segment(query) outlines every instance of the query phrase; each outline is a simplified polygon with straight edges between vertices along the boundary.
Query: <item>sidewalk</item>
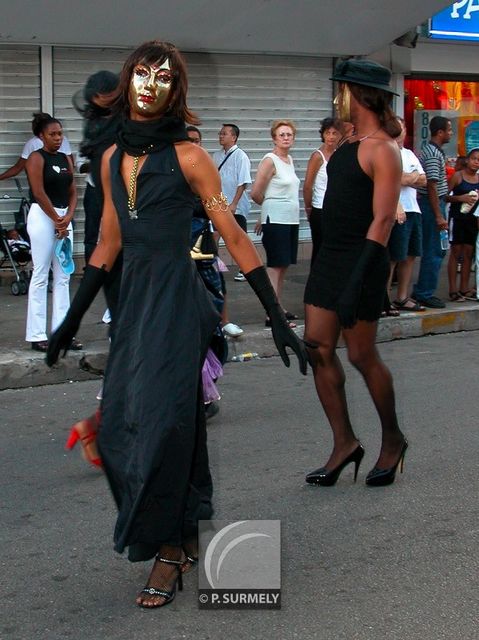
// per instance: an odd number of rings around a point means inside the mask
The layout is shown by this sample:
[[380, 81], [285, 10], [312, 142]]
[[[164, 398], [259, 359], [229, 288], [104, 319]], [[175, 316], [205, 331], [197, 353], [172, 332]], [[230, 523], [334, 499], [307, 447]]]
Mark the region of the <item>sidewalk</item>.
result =
[[[0, 389], [16, 388], [90, 379], [97, 376], [80, 368], [81, 361], [98, 370], [104, 367], [109, 346], [107, 325], [100, 322], [106, 305], [102, 294], [98, 295], [92, 306], [85, 316], [78, 337], [85, 346], [84, 352], [71, 352], [52, 369], [45, 366], [43, 354], [32, 351], [24, 339], [27, 296], [13, 296], [10, 291], [11, 277], [0, 272], [0, 303], [1, 307], [0, 340]], [[378, 342], [436, 334], [479, 329], [479, 302], [454, 303], [448, 302], [445, 310], [428, 310], [423, 313], [402, 312], [399, 318], [384, 318], [379, 322]], [[264, 312], [247, 282], [239, 283], [233, 280], [236, 271], [233, 267], [226, 275], [228, 294], [229, 319], [244, 328], [244, 333], [239, 339], [229, 339], [229, 360], [235, 355], [247, 352], [257, 352], [262, 358], [278, 355], [269, 330], [264, 327]], [[309, 261], [302, 261], [288, 270], [282, 303], [290, 311], [298, 315], [297, 328], [298, 335], [302, 336], [304, 327], [302, 298], [309, 267]], [[443, 264], [438, 295], [447, 301], [446, 259]], [[72, 295], [78, 286], [79, 279], [74, 277], [71, 287]]]

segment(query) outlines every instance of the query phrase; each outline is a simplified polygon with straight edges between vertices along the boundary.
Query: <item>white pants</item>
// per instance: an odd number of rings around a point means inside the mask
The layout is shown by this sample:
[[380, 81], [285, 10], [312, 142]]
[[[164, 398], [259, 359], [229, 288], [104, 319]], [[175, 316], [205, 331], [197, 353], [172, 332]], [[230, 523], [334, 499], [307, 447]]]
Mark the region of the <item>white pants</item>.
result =
[[[54, 252], [56, 239], [55, 234], [55, 227], [52, 219], [45, 214], [38, 204], [33, 203], [29, 211], [27, 221], [27, 230], [30, 237], [33, 266], [33, 272], [29, 287], [26, 332], [26, 341], [34, 342], [47, 340], [47, 297], [49, 269], [52, 268], [53, 276], [52, 309], [51, 328], [52, 332], [61, 324], [70, 306], [69, 286], [70, 276], [64, 273]], [[59, 216], [65, 216], [67, 209], [54, 208]], [[73, 244], [73, 229], [71, 223], [68, 227], [69, 237]]]

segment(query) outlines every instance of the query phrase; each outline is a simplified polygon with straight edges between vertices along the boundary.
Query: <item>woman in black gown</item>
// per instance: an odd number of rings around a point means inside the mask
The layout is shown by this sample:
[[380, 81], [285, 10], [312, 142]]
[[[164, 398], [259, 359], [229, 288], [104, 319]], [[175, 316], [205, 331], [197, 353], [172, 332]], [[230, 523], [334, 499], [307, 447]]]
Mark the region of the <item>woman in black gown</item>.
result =
[[307, 483], [332, 486], [346, 465], [355, 463], [355, 480], [364, 450], [352, 428], [346, 401], [344, 372], [336, 353], [337, 341], [342, 330], [350, 361], [363, 376], [380, 418], [382, 429], [382, 445], [378, 460], [366, 479], [369, 486], [385, 485], [394, 481], [396, 470], [402, 462], [408, 444], [398, 425], [391, 374], [380, 358], [375, 345], [377, 321], [381, 314], [388, 275], [388, 253], [386, 247], [393, 224], [400, 190], [401, 164], [399, 150], [393, 138], [399, 134], [400, 128], [390, 106], [392, 99], [389, 70], [371, 61], [351, 59], [338, 63], [333, 79], [340, 82], [337, 103], [340, 118], [353, 124], [352, 134], [342, 141], [328, 164], [328, 184], [323, 207], [323, 241], [305, 289], [305, 341], [313, 367], [316, 389], [332, 429], [334, 442], [333, 452], [325, 465], [306, 476]]
[[51, 366], [58, 358], [115, 261], [119, 251], [123, 247], [123, 268], [116, 326], [105, 378], [102, 406], [102, 423], [98, 440], [101, 457], [119, 512], [114, 535], [115, 549], [120, 553], [127, 547], [131, 562], [156, 558], [146, 588], [137, 596], [137, 605], [149, 608], [164, 606], [173, 600], [183, 572], [193, 564], [198, 519], [211, 517], [211, 487], [200, 385], [202, 362], [219, 316], [190, 256], [191, 219], [197, 193], [211, 218], [268, 313], [273, 315], [273, 337], [286, 365], [290, 364], [284, 348], [289, 345], [297, 354], [303, 374], [306, 370], [305, 348], [288, 326], [260, 260], [248, 236], [238, 226], [221, 191], [218, 172], [206, 151], [188, 141], [184, 121], [198, 122], [186, 105], [187, 76], [183, 59], [174, 45], [157, 41], [145, 43], [130, 55], [121, 72], [118, 105], [125, 112], [116, 144], [105, 152], [101, 166], [104, 203], [100, 241], [85, 271], [85, 275], [65, 321], [50, 341], [47, 362]]

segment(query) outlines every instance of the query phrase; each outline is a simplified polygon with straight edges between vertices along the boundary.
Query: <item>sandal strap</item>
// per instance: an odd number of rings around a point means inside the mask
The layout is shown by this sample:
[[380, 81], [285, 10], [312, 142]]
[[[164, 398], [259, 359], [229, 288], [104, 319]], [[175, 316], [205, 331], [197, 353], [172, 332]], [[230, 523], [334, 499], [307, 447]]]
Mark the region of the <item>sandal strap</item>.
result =
[[169, 591], [157, 589], [152, 587], [144, 587], [146, 588], [142, 589], [141, 593], [146, 593], [150, 595], [163, 597], [167, 600], [171, 599], [174, 593], [173, 591]]
[[80, 439], [83, 445], [87, 445], [95, 441], [97, 437], [97, 433], [95, 432], [90, 432], [85, 435], [80, 437]]
[[392, 307], [402, 311], [419, 311], [424, 310], [424, 307], [409, 296], [401, 300], [397, 299], [391, 303]]
[[163, 563], [172, 565], [181, 566], [182, 565], [184, 561], [180, 560], [175, 560], [164, 558], [158, 555], [157, 555], [155, 559], [159, 562], [163, 562]]
[[474, 301], [477, 297], [477, 293], [475, 290], [471, 289], [470, 290], [464, 291], [459, 290], [459, 294], [466, 299], [474, 299]]
[[186, 555], [186, 560], [191, 563], [194, 564], [198, 563], [198, 557], [191, 556], [187, 554]]

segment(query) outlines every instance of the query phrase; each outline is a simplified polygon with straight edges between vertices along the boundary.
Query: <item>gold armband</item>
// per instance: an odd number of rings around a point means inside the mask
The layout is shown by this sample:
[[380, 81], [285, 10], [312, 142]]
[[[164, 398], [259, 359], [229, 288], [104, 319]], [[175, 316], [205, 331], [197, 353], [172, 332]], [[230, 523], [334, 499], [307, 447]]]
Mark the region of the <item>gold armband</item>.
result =
[[202, 201], [204, 208], [209, 211], [213, 211], [226, 212], [229, 204], [227, 198], [221, 191], [219, 194]]

